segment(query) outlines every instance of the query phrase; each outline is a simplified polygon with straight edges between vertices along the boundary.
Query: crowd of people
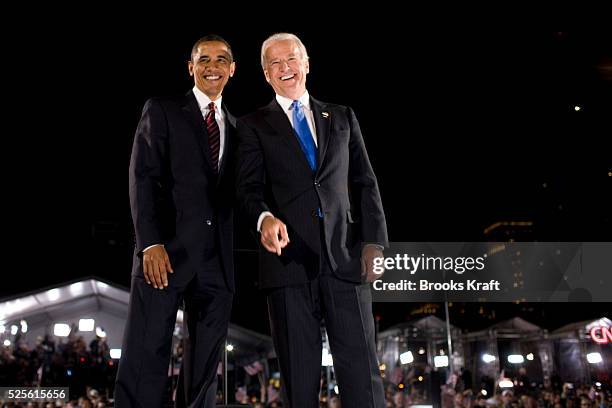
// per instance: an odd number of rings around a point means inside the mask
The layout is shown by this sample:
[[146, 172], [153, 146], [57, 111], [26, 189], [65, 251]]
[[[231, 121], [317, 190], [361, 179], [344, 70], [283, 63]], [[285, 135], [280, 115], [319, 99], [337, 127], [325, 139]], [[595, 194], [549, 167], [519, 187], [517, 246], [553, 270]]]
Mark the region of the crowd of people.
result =
[[[83, 337], [72, 334], [63, 341], [57, 341], [54, 336], [47, 335], [36, 339], [35, 345], [30, 346], [26, 340], [19, 337], [15, 338], [11, 345], [0, 350], [0, 384], [18, 387], [55, 387], [60, 386], [69, 388], [68, 402], [63, 405], [67, 407], [100, 408], [111, 406], [110, 401], [113, 391], [117, 365], [117, 361], [111, 359], [108, 345], [104, 338], [97, 337], [87, 345]], [[50, 403], [41, 403], [37, 406], [46, 407]], [[37, 407], [35, 403], [20, 405]]]
[[[1, 407], [39, 407], [104, 408], [113, 406], [113, 394], [118, 361], [111, 358], [109, 347], [104, 338], [97, 337], [88, 344], [75, 332], [64, 339], [49, 335], [37, 338], [34, 345], [30, 346], [26, 340], [17, 336], [10, 346], [0, 348], [0, 384], [23, 387], [70, 387], [68, 403], [9, 403], [2, 401]], [[444, 371], [425, 370], [421, 371], [412, 371], [401, 378], [388, 375], [386, 379], [385, 396], [387, 408], [408, 408], [414, 405], [427, 405], [444, 408], [498, 407], [539, 408], [597, 408], [612, 407], [611, 382], [596, 382], [589, 384], [564, 383], [555, 379], [541, 383], [529, 381], [521, 370], [512, 379], [515, 387], [500, 389], [493, 379], [477, 384], [471, 384], [471, 374], [466, 371], [445, 377]], [[280, 382], [277, 377], [269, 378], [260, 370], [252, 375], [258, 379], [249, 385], [237, 384], [232, 397], [236, 403], [255, 408], [282, 408]], [[323, 375], [321, 383], [320, 407], [341, 408], [341, 398], [326, 381]], [[172, 380], [179, 373], [177, 369], [170, 371], [167, 396], [168, 406], [172, 404]], [[175, 366], [179, 365], [181, 347], [175, 347], [173, 355], [177, 354], [173, 360]], [[244, 377], [251, 375], [246, 367]], [[219, 391], [218, 402], [222, 403], [222, 396]]]

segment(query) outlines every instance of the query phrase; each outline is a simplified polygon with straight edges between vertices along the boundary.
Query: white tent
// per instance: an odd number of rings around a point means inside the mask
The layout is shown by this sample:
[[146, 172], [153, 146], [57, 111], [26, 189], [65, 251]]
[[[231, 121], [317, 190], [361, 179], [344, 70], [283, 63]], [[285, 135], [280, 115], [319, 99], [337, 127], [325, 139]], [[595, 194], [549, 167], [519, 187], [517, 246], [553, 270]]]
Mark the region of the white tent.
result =
[[[129, 289], [95, 277], [78, 280], [0, 300], [0, 344], [7, 340], [11, 341], [19, 336], [33, 346], [38, 336], [54, 335], [54, 324], [61, 323], [73, 326], [73, 330], [88, 343], [96, 337], [96, 327], [103, 329], [107, 337], [107, 343], [111, 349], [121, 347], [125, 323], [127, 318], [129, 299]], [[239, 361], [262, 357], [269, 358], [273, 357], [273, 343], [270, 337], [230, 324], [228, 341], [234, 345], [234, 361]], [[79, 331], [79, 319], [94, 319], [94, 331]], [[183, 313], [180, 309], [177, 315], [177, 326], [175, 333], [180, 333]], [[20, 332], [27, 327], [27, 333]]]

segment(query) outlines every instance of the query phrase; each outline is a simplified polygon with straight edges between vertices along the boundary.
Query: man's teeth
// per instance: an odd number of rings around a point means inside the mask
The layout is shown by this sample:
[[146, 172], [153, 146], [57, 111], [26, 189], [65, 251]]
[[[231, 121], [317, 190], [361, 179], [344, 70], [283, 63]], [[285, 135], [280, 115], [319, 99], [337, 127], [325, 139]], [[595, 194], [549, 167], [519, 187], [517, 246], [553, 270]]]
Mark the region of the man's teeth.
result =
[[206, 76], [204, 77], [208, 80], [216, 80], [220, 79], [220, 76], [216, 75], [208, 75], [210, 76]]
[[292, 79], [295, 75], [296, 74], [292, 74], [290, 75], [286, 75], [281, 77], [281, 80], [286, 81], [284, 80]]

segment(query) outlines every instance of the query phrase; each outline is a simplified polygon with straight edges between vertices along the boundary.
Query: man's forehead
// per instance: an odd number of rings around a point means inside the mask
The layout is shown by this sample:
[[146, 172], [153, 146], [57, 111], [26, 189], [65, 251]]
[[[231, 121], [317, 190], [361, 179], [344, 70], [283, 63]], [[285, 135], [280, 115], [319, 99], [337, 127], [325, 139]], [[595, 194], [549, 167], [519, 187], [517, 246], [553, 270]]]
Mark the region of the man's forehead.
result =
[[227, 54], [229, 55], [229, 52], [228, 48], [224, 43], [216, 41], [208, 41], [206, 42], [200, 43], [197, 48], [198, 53], [209, 53], [214, 51]]
[[[290, 55], [295, 54], [299, 54], [300, 50], [298, 46], [294, 42], [283, 44], [282, 45], [281, 41], [274, 43], [267, 49], [267, 55], [278, 54], [288, 54]], [[289, 40], [284, 40], [284, 42], [291, 41]]]

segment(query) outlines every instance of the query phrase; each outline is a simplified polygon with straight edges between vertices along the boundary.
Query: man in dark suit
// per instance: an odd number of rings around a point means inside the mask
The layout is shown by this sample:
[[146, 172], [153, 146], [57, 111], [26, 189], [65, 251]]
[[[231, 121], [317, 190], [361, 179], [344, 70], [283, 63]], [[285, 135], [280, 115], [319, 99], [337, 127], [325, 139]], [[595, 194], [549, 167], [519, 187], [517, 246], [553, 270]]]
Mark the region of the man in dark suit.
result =
[[260, 285], [266, 289], [272, 330], [283, 379], [285, 403], [292, 408], [318, 406], [321, 370], [322, 344], [320, 326], [323, 319], [329, 337], [342, 405], [348, 407], [384, 407], [384, 392], [376, 355], [369, 283], [377, 277], [373, 272], [373, 258], [382, 256], [382, 248], [388, 245], [386, 224], [376, 178], [371, 167], [356, 117], [349, 107], [321, 102], [309, 96], [305, 84], [309, 68], [307, 52], [300, 39], [290, 33], [274, 34], [262, 44], [261, 61], [266, 79], [277, 95], [271, 103], [238, 121], [237, 185], [238, 197], [251, 223], [260, 233]]
[[175, 98], [154, 98], [147, 101], [134, 140], [129, 173], [131, 207], [136, 237], [129, 311], [115, 393], [116, 407], [161, 407], [168, 380], [168, 371], [173, 333], [179, 305], [184, 302], [184, 318], [186, 322], [185, 353], [177, 397], [177, 406], [214, 407], [217, 387], [216, 373], [228, 326], [234, 289], [233, 256], [234, 150], [235, 120], [222, 102], [222, 91], [235, 70], [231, 48], [221, 37], [210, 35], [199, 39], [192, 49], [188, 69], [195, 82], [194, 88], [185, 95]]

